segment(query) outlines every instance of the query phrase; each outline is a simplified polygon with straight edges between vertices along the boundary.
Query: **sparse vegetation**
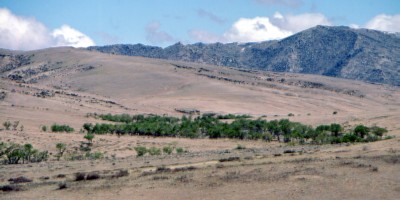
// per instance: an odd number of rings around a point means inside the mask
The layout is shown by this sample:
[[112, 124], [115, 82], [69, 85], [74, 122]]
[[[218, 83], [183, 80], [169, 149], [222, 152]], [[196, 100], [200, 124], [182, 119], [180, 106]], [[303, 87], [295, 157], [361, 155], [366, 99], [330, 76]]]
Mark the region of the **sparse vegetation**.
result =
[[104, 158], [104, 154], [102, 152], [98, 152], [90, 153], [92, 152], [87, 152], [85, 155], [86, 159], [92, 160], [96, 160]]

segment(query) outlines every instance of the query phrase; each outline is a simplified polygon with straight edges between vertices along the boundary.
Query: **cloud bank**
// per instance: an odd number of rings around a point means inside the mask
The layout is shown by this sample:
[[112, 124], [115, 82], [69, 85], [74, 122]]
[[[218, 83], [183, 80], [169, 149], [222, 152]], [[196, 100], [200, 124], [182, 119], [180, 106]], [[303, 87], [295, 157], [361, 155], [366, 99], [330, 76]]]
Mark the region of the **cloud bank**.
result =
[[8, 9], [0, 8], [0, 48], [3, 48], [17, 50], [32, 50], [50, 47], [63, 46], [84, 47], [96, 45], [91, 38], [77, 30], [67, 25], [63, 25], [59, 28], [50, 31], [45, 25], [33, 18], [17, 16], [10, 12]]
[[333, 25], [323, 14], [317, 13], [308, 13], [297, 15], [283, 15], [278, 12], [271, 17], [241, 18], [234, 23], [231, 28], [220, 36], [208, 32], [203, 30], [193, 30], [189, 31], [190, 37], [195, 40], [208, 43], [215, 42], [255, 42], [280, 39], [287, 37], [300, 31], [319, 25]]
[[400, 15], [390, 15], [382, 14], [376, 16], [368, 22], [367, 23], [365, 26], [365, 28], [378, 30], [383, 31], [391, 32], [392, 33], [396, 32], [400, 32]]

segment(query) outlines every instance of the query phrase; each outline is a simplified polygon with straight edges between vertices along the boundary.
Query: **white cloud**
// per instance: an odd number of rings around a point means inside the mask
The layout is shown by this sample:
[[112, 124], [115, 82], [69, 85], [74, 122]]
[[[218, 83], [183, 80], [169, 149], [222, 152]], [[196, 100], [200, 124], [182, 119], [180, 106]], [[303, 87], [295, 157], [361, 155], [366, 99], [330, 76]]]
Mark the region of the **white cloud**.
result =
[[382, 14], [376, 16], [366, 23], [365, 28], [378, 30], [382, 31], [393, 32], [400, 32], [400, 15], [390, 15]]
[[267, 17], [257, 17], [253, 18], [241, 18], [233, 24], [230, 30], [224, 34], [224, 38], [229, 41], [234, 42], [256, 42], [261, 41], [278, 39], [289, 36], [292, 32], [284, 30], [277, 26], [271, 23], [270, 19]]
[[28, 50], [39, 49], [48, 47], [63, 46], [83, 47], [95, 45], [93, 41], [86, 35], [66, 25], [52, 31], [49, 31], [47, 27], [40, 22], [33, 18], [17, 16], [10, 12], [8, 9], [0, 8], [0, 48], [4, 48], [16, 50]]
[[89, 37], [77, 30], [72, 28], [68, 25], [64, 25], [57, 29], [56, 29], [52, 32], [52, 36], [54, 37], [56, 42], [56, 46], [67, 46], [80, 47], [84, 47], [93, 46], [94, 44], [93, 40], [89, 38]]
[[255, 42], [280, 39], [284, 38], [296, 33], [315, 26], [318, 25], [329, 25], [333, 24], [322, 14], [318, 13], [306, 13], [298, 15], [283, 15], [278, 12], [271, 17], [241, 18], [234, 23], [230, 29], [220, 36], [201, 30], [190, 31], [189, 34], [194, 40], [204, 42]]
[[294, 33], [313, 27], [317, 25], [332, 25], [332, 24], [323, 14], [317, 13], [307, 13], [296, 15], [288, 15], [284, 16], [278, 12], [271, 18], [272, 25], [273, 24], [280, 28], [281, 29], [293, 32]]
[[145, 29], [146, 31], [146, 39], [153, 44], [161, 44], [165, 42], [172, 42], [176, 40], [171, 35], [164, 31], [160, 30], [161, 26], [161, 24], [157, 21], [155, 21], [148, 24], [147, 25]]

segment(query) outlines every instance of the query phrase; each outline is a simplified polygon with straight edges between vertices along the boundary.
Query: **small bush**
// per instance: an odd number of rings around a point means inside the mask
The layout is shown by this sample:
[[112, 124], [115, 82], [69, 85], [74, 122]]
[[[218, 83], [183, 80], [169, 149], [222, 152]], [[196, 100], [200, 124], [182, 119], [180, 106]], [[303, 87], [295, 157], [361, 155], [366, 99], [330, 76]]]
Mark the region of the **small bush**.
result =
[[90, 133], [86, 133], [88, 134], [84, 135], [84, 139], [87, 139], [90, 145], [91, 144], [92, 144], [94, 137], [95, 137], [94, 134]]
[[245, 149], [247, 148], [243, 145], [238, 144], [236, 148], [234, 149], [241, 150]]
[[69, 133], [74, 131], [75, 130], [71, 127], [67, 125], [63, 125], [53, 124], [51, 127], [51, 131], [54, 132], [65, 132]]
[[12, 125], [10, 121], [7, 121], [3, 123], [3, 127], [4, 126], [6, 130], [10, 130], [10, 126]]
[[47, 130], [47, 126], [42, 126], [41, 128], [43, 132], [46, 132]]
[[100, 152], [95, 152], [93, 153], [87, 152], [85, 156], [87, 159], [94, 160], [102, 159], [104, 156], [104, 154]]
[[179, 154], [185, 153], [187, 151], [185, 150], [181, 147], [177, 147], [179, 148], [176, 148], [176, 152]]
[[163, 148], [163, 152], [169, 155], [173, 152], [174, 148], [173, 146], [166, 146], [164, 147]]
[[138, 157], [144, 156], [147, 152], [147, 151], [146, 147], [140, 146], [138, 146], [134, 148], [136, 152]]
[[160, 148], [152, 147], [148, 149], [148, 153], [153, 156], [156, 155], [161, 155], [161, 149]]

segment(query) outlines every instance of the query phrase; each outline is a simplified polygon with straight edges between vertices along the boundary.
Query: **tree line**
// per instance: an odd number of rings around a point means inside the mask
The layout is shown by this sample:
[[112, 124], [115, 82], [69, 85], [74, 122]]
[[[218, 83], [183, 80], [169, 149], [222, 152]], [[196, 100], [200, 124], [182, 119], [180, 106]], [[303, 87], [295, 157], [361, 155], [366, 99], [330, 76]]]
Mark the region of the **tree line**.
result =
[[224, 138], [251, 139], [255, 140], [262, 139], [267, 141], [292, 142], [317, 144], [359, 142], [368, 142], [380, 140], [387, 131], [385, 128], [376, 126], [368, 127], [363, 125], [359, 125], [349, 130], [345, 130], [342, 125], [334, 123], [327, 125], [321, 125], [314, 127], [297, 122], [292, 122], [287, 119], [274, 120], [268, 121], [261, 119], [251, 119], [242, 116], [236, 117], [229, 115], [229, 119], [234, 119], [233, 121], [227, 122], [225, 117], [214, 115], [205, 114], [195, 117], [185, 115], [180, 118], [168, 116], [148, 115], [133, 115], [123, 114], [115, 115], [108, 114], [104, 115], [98, 115], [101, 119], [120, 123], [115, 124], [107, 123], [95, 123], [97, 124], [85, 123], [82, 128], [91, 134], [141, 135], [159, 137], [175, 137], [198, 138]]

